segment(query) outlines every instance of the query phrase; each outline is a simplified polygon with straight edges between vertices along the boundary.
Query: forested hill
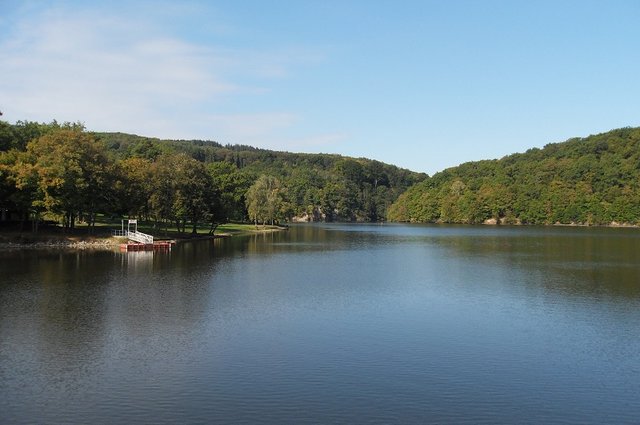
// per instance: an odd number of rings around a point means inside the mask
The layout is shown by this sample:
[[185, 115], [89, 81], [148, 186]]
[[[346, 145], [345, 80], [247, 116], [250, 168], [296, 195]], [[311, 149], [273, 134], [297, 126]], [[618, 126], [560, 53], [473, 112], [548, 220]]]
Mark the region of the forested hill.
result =
[[213, 141], [197, 140], [163, 140], [122, 133], [95, 133], [98, 138], [103, 141], [107, 149], [122, 159], [137, 157], [153, 160], [162, 154], [184, 153], [201, 162], [212, 166], [218, 174], [232, 173], [236, 182], [233, 188], [221, 190], [235, 190], [236, 208], [226, 208], [230, 218], [241, 219], [246, 214], [242, 209], [244, 201], [240, 199], [252, 184], [262, 175], [274, 176], [279, 180], [283, 197], [279, 219], [305, 216], [312, 220], [343, 221], [380, 221], [386, 219], [387, 209], [407, 188], [427, 177], [426, 174], [418, 173], [370, 159], [346, 157], [334, 154], [310, 154], [273, 151], [244, 145], [223, 145]]
[[640, 224], [640, 128], [622, 128], [605, 133], [546, 145], [543, 149], [533, 148], [524, 153], [510, 155], [499, 160], [489, 160], [465, 163], [436, 174], [410, 188], [390, 208], [388, 218], [393, 221], [416, 222], [475, 223], [495, 220], [504, 223], [545, 224], [592, 224], [597, 225], [619, 223]]
[[205, 222], [210, 223], [250, 219], [257, 222], [290, 220], [296, 217], [304, 219], [334, 221], [380, 221], [386, 219], [387, 209], [406, 189], [428, 176], [373, 160], [325, 154], [301, 154], [273, 151], [238, 145], [222, 145], [216, 142], [195, 140], [162, 140], [121, 133], [90, 133], [80, 124], [53, 122], [49, 124], [23, 121], [13, 124], [0, 121], [0, 209], [3, 219], [27, 221], [58, 220], [72, 227], [79, 217], [91, 221], [98, 215], [142, 217], [160, 224], [172, 222], [179, 228]]

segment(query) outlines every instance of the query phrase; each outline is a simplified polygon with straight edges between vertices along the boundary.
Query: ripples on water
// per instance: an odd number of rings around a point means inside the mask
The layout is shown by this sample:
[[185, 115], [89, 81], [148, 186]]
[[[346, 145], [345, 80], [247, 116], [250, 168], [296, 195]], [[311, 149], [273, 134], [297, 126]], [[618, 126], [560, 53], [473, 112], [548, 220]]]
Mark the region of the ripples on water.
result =
[[179, 246], [170, 253], [55, 252], [51, 251], [0, 252], [0, 423], [546, 423], [635, 423], [640, 417], [640, 232], [630, 229], [599, 229], [370, 225], [294, 226], [289, 232]]

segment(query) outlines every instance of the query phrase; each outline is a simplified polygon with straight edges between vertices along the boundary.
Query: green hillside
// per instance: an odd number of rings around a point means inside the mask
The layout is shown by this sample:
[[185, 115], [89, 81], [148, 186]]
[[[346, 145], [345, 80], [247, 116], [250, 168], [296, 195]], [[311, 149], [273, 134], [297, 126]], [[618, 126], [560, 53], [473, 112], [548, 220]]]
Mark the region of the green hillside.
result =
[[[333, 154], [310, 154], [273, 151], [244, 145], [222, 145], [216, 142], [199, 140], [162, 140], [121, 133], [95, 133], [98, 138], [104, 142], [108, 150], [121, 159], [140, 157], [153, 160], [163, 153], [184, 153], [205, 164], [212, 164], [221, 173], [235, 172], [242, 182], [240, 190], [246, 192], [251, 184], [262, 175], [274, 176], [279, 179], [284, 193], [280, 218], [301, 217], [307, 215], [310, 219], [333, 221], [380, 221], [386, 218], [388, 207], [409, 187], [427, 177], [425, 174], [414, 172], [370, 159], [345, 157]], [[234, 218], [239, 219], [244, 215], [245, 211], [235, 211]]]
[[239, 145], [222, 145], [213, 141], [191, 140], [163, 140], [122, 133], [88, 133], [81, 124], [53, 122], [49, 124], [21, 121], [14, 124], [0, 121], [0, 208], [3, 221], [39, 222], [43, 220], [56, 220], [71, 228], [77, 220], [93, 222], [97, 215], [141, 217], [161, 225], [172, 223], [184, 231], [187, 224], [210, 223], [250, 219], [259, 222], [301, 219], [335, 221], [380, 221], [385, 219], [388, 207], [409, 187], [428, 176], [373, 160], [326, 154], [300, 154], [274, 151]]
[[440, 172], [410, 188], [389, 209], [388, 218], [393, 221], [413, 222], [482, 223], [488, 220], [511, 224], [576, 224], [599, 225], [617, 223], [640, 224], [640, 128], [622, 128], [605, 133], [546, 145], [543, 149], [531, 149], [524, 153], [510, 155], [501, 159], [470, 162]]

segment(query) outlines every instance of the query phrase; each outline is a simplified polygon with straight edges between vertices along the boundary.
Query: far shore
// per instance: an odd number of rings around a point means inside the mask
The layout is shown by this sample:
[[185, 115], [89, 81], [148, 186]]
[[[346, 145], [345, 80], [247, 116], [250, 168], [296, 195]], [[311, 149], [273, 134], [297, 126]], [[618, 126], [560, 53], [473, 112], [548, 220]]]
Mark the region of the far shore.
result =
[[[626, 222], [622, 222], [612, 221], [611, 223], [603, 224], [578, 223], [574, 222], [568, 223], [564, 223], [558, 222], [550, 224], [542, 225], [544, 226], [569, 227], [600, 227], [623, 228], [636, 228], [640, 227], [636, 224]], [[515, 222], [508, 222], [504, 219], [500, 219], [500, 223], [496, 218], [486, 219], [482, 224], [485, 225], [494, 226], [501, 225], [524, 226], [529, 226], [529, 224], [522, 223], [518, 220]]]
[[[106, 228], [98, 228], [98, 235], [87, 235], [87, 228], [77, 228], [71, 233], [64, 233], [60, 227], [42, 229], [37, 233], [26, 231], [21, 232], [14, 230], [7, 231], [0, 229], [0, 250], [47, 249], [96, 250], [115, 250], [128, 241], [125, 237], [111, 236], [111, 230], [105, 232]], [[183, 243], [204, 240], [272, 233], [287, 230], [287, 226], [268, 225], [264, 226], [245, 223], [228, 223], [218, 227], [213, 235], [202, 229], [195, 235], [191, 233], [179, 233], [174, 231], [157, 233], [153, 237], [158, 241], [170, 241], [176, 243]], [[614, 222], [608, 224], [558, 223], [543, 225], [550, 227], [640, 228], [638, 224]], [[488, 219], [478, 226], [519, 226], [526, 227], [531, 225], [520, 223], [499, 223], [494, 219]]]

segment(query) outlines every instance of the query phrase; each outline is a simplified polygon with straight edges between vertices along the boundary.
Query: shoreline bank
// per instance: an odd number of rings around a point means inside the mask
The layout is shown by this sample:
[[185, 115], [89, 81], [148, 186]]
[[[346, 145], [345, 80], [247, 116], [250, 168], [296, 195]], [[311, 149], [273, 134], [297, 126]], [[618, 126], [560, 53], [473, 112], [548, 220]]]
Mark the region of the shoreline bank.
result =
[[[41, 232], [37, 234], [25, 232], [19, 233], [14, 232], [4, 233], [0, 232], [0, 250], [62, 249], [77, 250], [118, 250], [121, 244], [127, 243], [128, 239], [124, 237], [112, 236], [64, 235], [65, 234]], [[255, 229], [253, 225], [237, 225], [228, 229], [223, 229], [214, 235], [202, 234], [195, 236], [190, 234], [182, 235], [164, 235], [155, 237], [157, 241], [171, 241], [178, 244], [191, 242], [270, 233], [286, 230], [286, 228], [273, 226]]]

